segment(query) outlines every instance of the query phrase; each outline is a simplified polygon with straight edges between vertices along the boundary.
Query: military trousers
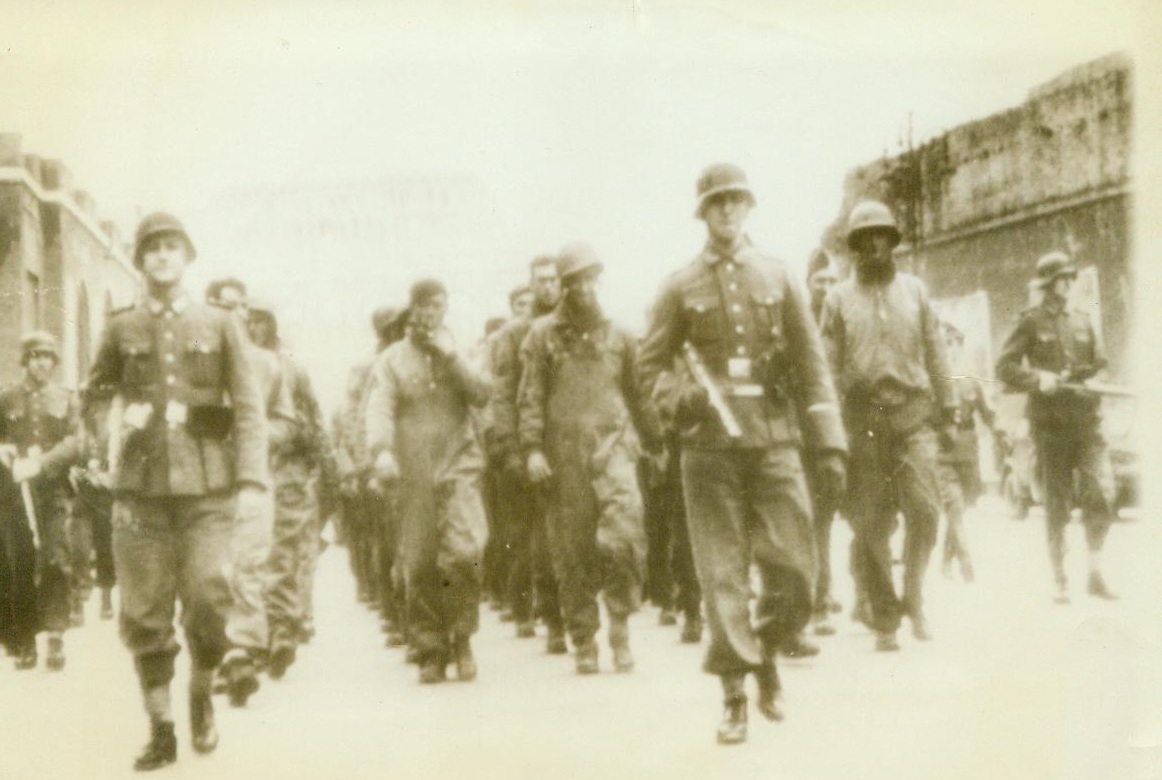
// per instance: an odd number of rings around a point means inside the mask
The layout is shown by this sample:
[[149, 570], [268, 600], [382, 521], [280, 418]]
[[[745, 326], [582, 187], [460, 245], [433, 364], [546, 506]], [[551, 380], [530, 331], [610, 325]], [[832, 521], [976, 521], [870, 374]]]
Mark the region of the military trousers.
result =
[[817, 460], [805, 453], [803, 457], [806, 480], [811, 501], [818, 562], [818, 575], [815, 588], [815, 611], [820, 615], [828, 613], [832, 585], [831, 558], [831, 535], [834, 518], [838, 508], [833, 500], [823, 494], [820, 483]]
[[174, 659], [179, 651], [174, 625], [177, 601], [181, 600], [181, 621], [194, 667], [205, 670], [218, 666], [228, 647], [225, 626], [232, 604], [230, 576], [232, 534], [235, 514], [233, 496], [225, 492], [203, 496], [127, 497], [115, 503], [113, 543], [117, 577], [120, 588], [120, 635], [133, 656], [143, 689], [167, 685], [174, 675]]
[[396, 630], [406, 633], [406, 612], [405, 591], [400, 570], [397, 565], [399, 557], [400, 531], [396, 492], [389, 487], [383, 494], [374, 496], [368, 503], [367, 511], [375, 542], [375, 598], [378, 604], [381, 619], [390, 623]]
[[938, 464], [938, 472], [940, 496], [946, 524], [943, 551], [943, 561], [947, 565], [954, 559], [964, 563], [969, 561], [970, 555], [964, 516], [968, 507], [972, 502], [972, 473], [976, 468], [976, 464], [942, 460]]
[[400, 532], [399, 561], [404, 577], [410, 644], [420, 663], [449, 661], [453, 640], [472, 636], [478, 629], [484, 545], [487, 539], [487, 523], [479, 490], [479, 471], [471, 469], [454, 470], [434, 480], [431, 473], [413, 472], [405, 475], [398, 484]]
[[64, 632], [69, 626], [72, 586], [72, 551], [70, 543], [70, 505], [66, 484], [59, 480], [38, 479], [29, 484], [40, 547], [36, 548], [28, 519], [18, 486], [14, 486], [12, 506], [4, 513], [3, 530], [8, 557], [12, 608], [11, 631], [13, 646], [20, 647], [33, 643], [38, 631]]
[[[909, 432], [894, 432], [887, 428], [867, 429], [853, 428], [851, 432], [849, 466], [848, 515], [855, 534], [852, 568], [859, 576], [871, 610], [873, 628], [879, 631], [896, 631], [904, 614], [916, 614], [923, 608], [923, 581], [938, 532], [940, 504], [937, 470], [937, 440], [934, 430], [925, 426]], [[898, 513], [903, 515], [905, 531], [904, 552], [904, 586], [902, 599], [898, 597], [893, 580], [891, 538], [896, 527]]]
[[87, 551], [91, 549], [96, 575], [95, 584], [102, 589], [112, 588], [116, 581], [112, 550], [112, 516], [114, 499], [111, 491], [103, 486], [93, 484], [87, 481], [81, 481], [73, 503], [73, 522], [84, 529], [88, 544], [84, 552], [77, 556], [83, 561], [88, 561]]
[[499, 482], [504, 516], [503, 525], [507, 533], [506, 547], [511, 557], [505, 592], [516, 623], [531, 621], [538, 616], [549, 627], [555, 630], [563, 627], [557, 580], [554, 572], [546, 525], [549, 499], [545, 488], [531, 485], [523, 475], [503, 473]]
[[551, 479], [547, 528], [565, 626], [575, 646], [588, 643], [601, 626], [597, 598], [600, 593], [612, 622], [622, 622], [640, 607], [647, 548], [644, 526], [642, 503], [636, 477], [636, 457], [631, 448], [622, 444], [600, 447], [595, 455], [566, 446], [550, 448], [549, 459], [553, 474]]
[[306, 463], [295, 460], [278, 465], [273, 471], [274, 497], [274, 522], [272, 547], [268, 563], [268, 576], [265, 596], [271, 650], [296, 646], [303, 629], [309, 579], [318, 531], [317, 476]]
[[669, 572], [673, 590], [672, 603], [677, 610], [682, 612], [687, 619], [697, 618], [701, 612], [702, 591], [694, 561], [687, 518], [681, 469], [681, 460], [678, 448], [670, 451], [660, 492], [661, 509], [664, 514], [669, 540], [665, 564]]
[[270, 574], [269, 564], [273, 542], [275, 509], [273, 497], [267, 493], [264, 511], [238, 518], [234, 525], [230, 547], [231, 569], [230, 581], [233, 593], [233, 604], [226, 626], [226, 633], [233, 646], [254, 654], [266, 653], [270, 644], [270, 628], [266, 605]]
[[[817, 563], [810, 508], [798, 448], [791, 446], [766, 448], [718, 450], [682, 449], [681, 464], [687, 517], [693, 556], [706, 603], [710, 642], [703, 666], [706, 672], [722, 676], [754, 672], [784, 639], [798, 634], [810, 619]], [[758, 571], [760, 586], [752, 624], [750, 568], [752, 563]]]
[[1115, 487], [1113, 473], [1104, 441], [1099, 431], [1091, 427], [1077, 430], [1034, 430], [1035, 462], [1044, 492], [1049, 550], [1054, 572], [1059, 580], [1064, 580], [1065, 529], [1069, 521], [1075, 498], [1081, 509], [1088, 549], [1095, 551], [1101, 550], [1115, 514], [1114, 503]]

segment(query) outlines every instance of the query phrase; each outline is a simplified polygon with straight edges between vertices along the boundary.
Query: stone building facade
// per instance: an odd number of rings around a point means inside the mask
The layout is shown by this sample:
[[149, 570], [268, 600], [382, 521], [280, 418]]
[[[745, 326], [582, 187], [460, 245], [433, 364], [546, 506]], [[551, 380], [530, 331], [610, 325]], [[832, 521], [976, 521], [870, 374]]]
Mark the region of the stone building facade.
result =
[[60, 162], [23, 152], [21, 135], [0, 132], [0, 301], [0, 386], [20, 377], [20, 341], [22, 333], [35, 329], [47, 330], [57, 337], [61, 350], [60, 380], [74, 388], [87, 371], [108, 312], [134, 303], [140, 283], [115, 224], [97, 218], [94, 200], [86, 191], [73, 188], [70, 171]]
[[[987, 297], [988, 341], [995, 352], [1031, 299], [1029, 285], [1037, 257], [1058, 248], [1072, 253], [1083, 272], [1088, 299], [1076, 302], [1098, 313], [1098, 326], [1111, 358], [1111, 376], [1128, 381], [1131, 316], [1132, 110], [1131, 63], [1124, 55], [1112, 55], [1068, 71], [1031, 90], [1027, 101], [1019, 106], [958, 127], [897, 156], [879, 160], [850, 171], [845, 182], [842, 216], [860, 199], [871, 197], [886, 201], [900, 218], [905, 240], [899, 251], [902, 262], [927, 280], [935, 298], [962, 298], [983, 292]], [[825, 244], [841, 252], [842, 215], [825, 235]]]

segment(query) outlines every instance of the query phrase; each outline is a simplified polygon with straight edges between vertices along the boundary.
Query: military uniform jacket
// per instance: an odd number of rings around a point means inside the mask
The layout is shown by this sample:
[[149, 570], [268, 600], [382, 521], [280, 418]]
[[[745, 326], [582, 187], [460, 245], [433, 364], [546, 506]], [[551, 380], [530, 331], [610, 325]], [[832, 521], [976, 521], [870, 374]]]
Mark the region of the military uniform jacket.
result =
[[532, 325], [532, 320], [518, 318], [508, 322], [494, 334], [491, 341], [490, 362], [494, 385], [494, 389], [490, 402], [490, 425], [486, 441], [490, 456], [498, 462], [521, 449], [518, 434], [518, 414], [517, 402], [522, 370], [520, 348]]
[[1032, 425], [1064, 429], [1075, 426], [1096, 427], [1100, 418], [1100, 399], [1097, 395], [1060, 390], [1050, 396], [1038, 392], [1038, 371], [1047, 371], [1065, 377], [1068, 381], [1079, 382], [1093, 377], [1107, 362], [1101, 350], [1088, 315], [1078, 310], [1070, 310], [1062, 304], [1048, 301], [1023, 312], [1017, 325], [1004, 344], [997, 362], [997, 375], [1012, 390], [1030, 393], [1025, 411]]
[[675, 358], [681, 358], [683, 342], [690, 341], [700, 354], [712, 378], [723, 391], [744, 433], [740, 439], [730, 439], [714, 415], [682, 430], [682, 445], [703, 448], [756, 448], [804, 444], [814, 450], [847, 451], [846, 440], [819, 336], [802, 291], [790, 280], [783, 263], [744, 243], [729, 254], [719, 254], [709, 246], [687, 266], [668, 277], [651, 312], [649, 327], [639, 352], [638, 365], [643, 386], [653, 393], [660, 377], [673, 370]]
[[78, 403], [73, 393], [51, 382], [39, 389], [27, 381], [23, 381], [0, 392], [0, 443], [15, 445], [19, 454], [24, 458], [34, 446], [41, 452], [42, 471], [46, 478], [55, 480], [66, 476], [68, 467], [80, 461], [83, 455], [83, 440]]
[[114, 489], [119, 492], [149, 496], [195, 496], [231, 489], [242, 483], [265, 487], [269, 485], [265, 408], [256, 376], [247, 356], [248, 344], [237, 321], [225, 311], [191, 302], [185, 295], [169, 305], [149, 298], [111, 317], [89, 375], [87, 399], [98, 400], [120, 394], [126, 404], [143, 403], [152, 406], [148, 421], [142, 430], [121, 429], [124, 444]]
[[651, 407], [637, 376], [636, 346], [631, 336], [607, 320], [586, 331], [571, 321], [564, 307], [559, 306], [555, 311], [534, 321], [522, 344], [520, 362], [523, 367], [518, 394], [520, 444], [525, 455], [535, 451], [547, 451], [551, 458], [572, 447], [584, 452], [611, 437], [620, 437], [628, 444], [637, 442], [634, 431], [648, 444], [660, 443], [661, 435], [656, 413]]

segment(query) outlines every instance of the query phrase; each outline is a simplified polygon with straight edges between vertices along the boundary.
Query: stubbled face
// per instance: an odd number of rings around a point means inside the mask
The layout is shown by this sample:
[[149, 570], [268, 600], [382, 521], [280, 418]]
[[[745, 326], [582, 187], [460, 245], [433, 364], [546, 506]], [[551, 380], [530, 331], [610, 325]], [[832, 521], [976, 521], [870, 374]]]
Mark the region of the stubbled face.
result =
[[887, 229], [870, 229], [857, 234], [854, 249], [857, 255], [857, 262], [862, 266], [885, 267], [891, 263], [893, 250], [895, 245], [894, 237], [891, 231]]
[[724, 192], [707, 200], [703, 208], [702, 217], [706, 224], [710, 235], [715, 242], [726, 245], [732, 245], [742, 236], [745, 223], [751, 209], [751, 201], [745, 193], [737, 192]]
[[570, 305], [580, 310], [593, 311], [598, 308], [597, 293], [599, 285], [599, 271], [593, 269], [570, 276], [565, 282], [565, 296]]
[[36, 386], [41, 386], [47, 383], [51, 377], [57, 362], [55, 356], [50, 352], [35, 351], [27, 358], [26, 367], [28, 376]]
[[448, 305], [446, 294], [439, 293], [414, 304], [410, 308], [411, 313], [409, 322], [412, 327], [433, 332], [442, 326], [447, 311]]
[[143, 243], [141, 251], [141, 270], [150, 284], [166, 287], [174, 286], [180, 283], [186, 267], [191, 259], [188, 245], [182, 236], [175, 232], [164, 232], [148, 236]]
[[558, 304], [561, 294], [561, 284], [555, 264], [549, 263], [534, 268], [531, 274], [530, 285], [535, 303], [543, 309], [549, 309], [554, 307]]
[[514, 298], [511, 305], [512, 316], [519, 319], [527, 319], [531, 316], [534, 300], [534, 294], [531, 290]]

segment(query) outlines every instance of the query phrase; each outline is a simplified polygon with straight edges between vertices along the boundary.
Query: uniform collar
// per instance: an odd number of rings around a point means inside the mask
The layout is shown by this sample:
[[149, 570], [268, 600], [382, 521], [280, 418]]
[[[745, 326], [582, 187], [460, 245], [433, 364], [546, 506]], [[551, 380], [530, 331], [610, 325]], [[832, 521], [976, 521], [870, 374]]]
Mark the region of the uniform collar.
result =
[[563, 302], [556, 307], [552, 314], [555, 326], [560, 329], [570, 329], [580, 333], [590, 333], [601, 329], [607, 326], [611, 320], [603, 313], [597, 322], [591, 328], [584, 328], [571, 317], [568, 309]]
[[710, 238], [708, 239], [700, 256], [703, 261], [709, 265], [713, 266], [724, 260], [738, 260], [739, 255], [752, 246], [751, 241], [747, 235], [743, 234], [736, 243], [734, 247], [728, 251], [724, 252], [715, 246]]
[[172, 303], [168, 304], [151, 297], [146, 297], [146, 306], [152, 315], [158, 316], [168, 309], [172, 311], [176, 314], [180, 314], [191, 304], [188, 295], [183, 290]]

